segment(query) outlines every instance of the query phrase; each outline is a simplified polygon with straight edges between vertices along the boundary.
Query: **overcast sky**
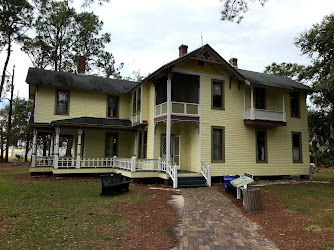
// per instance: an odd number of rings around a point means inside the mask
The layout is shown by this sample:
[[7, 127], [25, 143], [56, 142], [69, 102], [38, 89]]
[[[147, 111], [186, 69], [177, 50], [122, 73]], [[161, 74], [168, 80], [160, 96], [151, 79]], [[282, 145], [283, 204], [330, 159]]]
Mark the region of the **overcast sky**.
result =
[[[202, 46], [201, 36], [202, 32], [204, 44], [209, 44], [227, 61], [232, 57], [237, 57], [239, 68], [255, 71], [262, 72], [266, 66], [274, 62], [295, 62], [301, 64], [308, 64], [310, 60], [306, 56], [302, 56], [299, 50], [294, 44], [294, 38], [301, 32], [309, 28], [315, 23], [321, 22], [324, 16], [331, 14], [334, 10], [334, 0], [328, 0], [269, 0], [263, 8], [259, 3], [250, 1], [249, 8], [242, 23], [238, 24], [220, 20], [220, 11], [223, 5], [223, 1], [215, 0], [145, 0], [138, 1], [132, 0], [112, 0], [101, 7], [95, 4], [89, 9], [80, 9], [80, 0], [74, 0], [79, 11], [94, 11], [104, 23], [104, 32], [111, 32], [111, 42], [106, 49], [114, 54], [117, 66], [122, 61], [125, 65], [122, 71], [122, 76], [132, 76], [132, 72], [140, 69], [141, 74], [146, 75], [166, 63], [177, 58], [179, 45], [184, 44], [189, 45], [188, 52]], [[15, 95], [18, 91], [20, 97], [28, 98], [28, 87], [25, 81], [28, 69], [31, 64], [30, 59], [22, 51], [15, 45], [8, 69], [11, 73], [13, 64], [16, 64]], [[2, 71], [5, 55], [3, 51], [0, 55], [0, 66]]]

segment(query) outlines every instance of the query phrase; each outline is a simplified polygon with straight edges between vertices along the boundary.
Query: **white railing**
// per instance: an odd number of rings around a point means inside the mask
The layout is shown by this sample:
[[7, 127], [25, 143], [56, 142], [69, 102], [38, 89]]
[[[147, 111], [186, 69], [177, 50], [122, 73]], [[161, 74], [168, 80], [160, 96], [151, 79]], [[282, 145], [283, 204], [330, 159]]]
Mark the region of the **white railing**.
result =
[[113, 163], [112, 167], [118, 168], [123, 170], [132, 171], [130, 172], [135, 172], [135, 157], [129, 158], [119, 158], [115, 156], [113, 158]]
[[160, 156], [158, 159], [158, 171], [163, 172], [167, 172], [167, 164], [165, 160], [164, 162]]
[[74, 158], [70, 157], [71, 158], [67, 157], [62, 157], [58, 159], [58, 167], [65, 168], [69, 168], [76, 167], [76, 160]]
[[80, 161], [80, 168], [91, 168], [108, 167], [112, 167], [113, 163], [113, 158], [82, 158]]
[[206, 180], [207, 184], [207, 186], [211, 186], [211, 168], [210, 164], [206, 167], [205, 168], [205, 164], [201, 162], [201, 165], [200, 172]]
[[286, 122], [286, 113], [284, 112], [270, 110], [258, 109], [246, 109], [245, 112], [245, 119], [252, 120], [260, 120], [279, 121]]
[[136, 171], [139, 170], [156, 171], [160, 170], [159, 169], [159, 160], [157, 159], [137, 159], [136, 162]]
[[37, 156], [36, 159], [36, 161], [35, 166], [38, 167], [48, 167], [46, 166], [52, 167], [53, 165], [53, 157], [47, 157], [43, 156], [41, 157]]
[[166, 173], [168, 173], [173, 182], [173, 188], [177, 188], [178, 184], [177, 171], [177, 165], [172, 166], [169, 162], [165, 165], [167, 165], [166, 169]]
[[[191, 115], [198, 115], [199, 113], [199, 104], [195, 103], [180, 102], [176, 102], [174, 101], [172, 102], [171, 103], [171, 112], [172, 114]], [[155, 116], [158, 117], [167, 114], [167, 102], [165, 102], [155, 106]]]

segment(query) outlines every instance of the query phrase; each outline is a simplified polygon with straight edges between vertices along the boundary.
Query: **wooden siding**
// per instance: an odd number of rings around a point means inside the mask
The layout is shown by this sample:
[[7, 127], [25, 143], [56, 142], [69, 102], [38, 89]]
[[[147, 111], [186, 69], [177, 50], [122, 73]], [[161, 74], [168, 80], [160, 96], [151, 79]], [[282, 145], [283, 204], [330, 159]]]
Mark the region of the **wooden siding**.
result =
[[185, 69], [189, 69], [195, 71], [209, 73], [223, 75], [221, 69], [220, 71], [217, 65], [212, 63], [206, 62], [206, 66], [201, 66], [197, 65], [197, 60], [188, 60], [182, 64], [177, 66], [178, 68]]
[[[69, 115], [55, 115], [55, 108], [56, 88], [51, 87], [39, 86], [38, 90], [37, 101], [36, 114], [36, 118], [35, 122], [48, 123], [54, 120], [66, 119], [85, 116], [94, 117], [107, 118], [107, 94], [98, 92], [77, 90], [71, 90], [69, 100]], [[129, 107], [128, 103], [130, 103], [131, 95], [119, 95], [119, 119], [130, 119], [129, 112]]]

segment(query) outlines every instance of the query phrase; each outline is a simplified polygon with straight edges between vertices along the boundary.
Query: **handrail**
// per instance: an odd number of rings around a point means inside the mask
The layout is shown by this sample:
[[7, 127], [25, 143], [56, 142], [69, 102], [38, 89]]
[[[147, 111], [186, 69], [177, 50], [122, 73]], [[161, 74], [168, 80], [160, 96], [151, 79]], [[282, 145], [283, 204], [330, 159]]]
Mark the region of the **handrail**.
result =
[[204, 166], [206, 165], [202, 162], [201, 161], [200, 172], [206, 180], [207, 186], [211, 186], [211, 167], [209, 163], [207, 167]]
[[167, 165], [166, 172], [168, 173], [170, 177], [173, 181], [173, 188], [175, 188], [176, 189], [178, 185], [177, 171], [177, 167], [176, 163], [173, 167], [170, 163], [170, 161], [168, 161], [166, 165]]

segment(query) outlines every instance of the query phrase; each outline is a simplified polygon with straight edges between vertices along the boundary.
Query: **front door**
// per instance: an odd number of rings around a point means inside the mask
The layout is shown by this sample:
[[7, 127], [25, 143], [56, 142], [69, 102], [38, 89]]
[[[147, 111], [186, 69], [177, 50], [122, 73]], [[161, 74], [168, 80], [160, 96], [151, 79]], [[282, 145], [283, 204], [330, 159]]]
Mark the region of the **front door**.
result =
[[106, 136], [105, 154], [106, 157], [112, 157], [116, 155], [117, 157], [117, 142], [118, 144], [117, 134], [111, 133], [107, 133]]
[[[180, 168], [180, 153], [181, 141], [181, 137], [178, 135], [173, 135], [171, 136], [170, 153], [170, 157], [169, 161], [174, 165], [175, 163], [178, 167], [179, 170]], [[167, 144], [166, 137], [164, 134], [162, 137], [161, 147], [162, 145], [161, 155], [163, 160], [166, 160], [166, 146]]]

